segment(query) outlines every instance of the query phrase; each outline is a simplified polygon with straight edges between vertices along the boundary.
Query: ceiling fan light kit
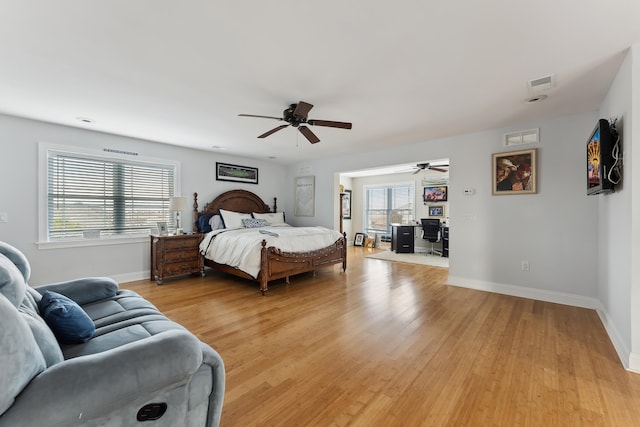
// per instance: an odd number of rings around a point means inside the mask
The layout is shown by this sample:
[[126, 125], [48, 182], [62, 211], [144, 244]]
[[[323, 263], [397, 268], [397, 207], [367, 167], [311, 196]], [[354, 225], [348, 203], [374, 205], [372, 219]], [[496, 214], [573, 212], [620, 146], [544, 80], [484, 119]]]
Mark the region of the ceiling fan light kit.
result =
[[258, 136], [258, 138], [265, 138], [278, 131], [290, 126], [297, 128], [302, 135], [312, 144], [321, 141], [307, 125], [329, 127], [345, 129], [352, 129], [352, 123], [313, 119], [308, 119], [308, 113], [313, 108], [312, 104], [300, 100], [297, 104], [291, 104], [288, 108], [283, 111], [283, 117], [279, 117], [259, 115], [249, 114], [239, 114], [239, 116], [246, 117], [252, 117], [272, 119], [287, 122], [288, 124], [278, 126]]

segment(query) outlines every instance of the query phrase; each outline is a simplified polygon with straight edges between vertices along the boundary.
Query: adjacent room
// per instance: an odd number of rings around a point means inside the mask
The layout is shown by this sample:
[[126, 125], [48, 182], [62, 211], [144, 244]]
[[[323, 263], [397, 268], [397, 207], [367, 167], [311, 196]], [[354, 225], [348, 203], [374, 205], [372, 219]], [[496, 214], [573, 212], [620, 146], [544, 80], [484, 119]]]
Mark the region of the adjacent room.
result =
[[402, 4], [378, 1], [307, 4], [176, 2], [23, 2], [9, 0], [0, 16], [0, 183], [0, 422], [0, 426], [393, 426], [636, 425], [640, 415], [640, 205], [638, 201], [640, 150], [633, 149], [640, 135], [640, 1], [593, 2], [540, 0], [528, 5], [492, 1], [470, 4], [410, 0]]

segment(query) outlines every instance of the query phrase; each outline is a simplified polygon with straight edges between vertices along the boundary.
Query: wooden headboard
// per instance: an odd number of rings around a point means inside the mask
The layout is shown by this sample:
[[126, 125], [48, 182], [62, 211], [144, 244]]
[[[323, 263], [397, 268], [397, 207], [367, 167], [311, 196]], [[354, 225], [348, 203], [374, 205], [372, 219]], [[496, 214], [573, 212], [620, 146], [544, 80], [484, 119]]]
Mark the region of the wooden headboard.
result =
[[274, 203], [273, 210], [266, 204], [262, 200], [259, 196], [249, 191], [243, 190], [232, 190], [221, 194], [212, 201], [204, 206], [203, 211], [198, 211], [197, 193], [194, 193], [193, 216], [193, 221], [195, 224], [195, 229], [198, 230], [197, 223], [199, 216], [206, 214], [217, 214], [220, 209], [243, 213], [268, 213], [277, 211], [277, 201], [274, 196]]

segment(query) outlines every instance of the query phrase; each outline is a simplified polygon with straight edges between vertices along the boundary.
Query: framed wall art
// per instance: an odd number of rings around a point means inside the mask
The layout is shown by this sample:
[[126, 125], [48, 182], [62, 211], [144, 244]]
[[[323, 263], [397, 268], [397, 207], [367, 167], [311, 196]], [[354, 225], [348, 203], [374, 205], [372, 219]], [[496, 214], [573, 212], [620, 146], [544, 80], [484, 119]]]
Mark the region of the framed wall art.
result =
[[223, 181], [230, 181], [254, 184], [258, 184], [258, 169], [256, 168], [237, 165], [216, 162], [216, 180]]
[[351, 219], [351, 195], [352, 191], [347, 189], [342, 194], [342, 215], [343, 219]]
[[537, 176], [536, 157], [536, 149], [515, 151], [499, 153], [493, 154], [492, 171], [492, 195], [533, 194], [537, 192], [536, 187]]
[[444, 205], [432, 205], [428, 207], [429, 211], [429, 216], [432, 217], [444, 217]]
[[315, 208], [314, 204], [315, 194], [315, 176], [304, 176], [295, 178], [294, 216], [314, 216], [314, 212]]

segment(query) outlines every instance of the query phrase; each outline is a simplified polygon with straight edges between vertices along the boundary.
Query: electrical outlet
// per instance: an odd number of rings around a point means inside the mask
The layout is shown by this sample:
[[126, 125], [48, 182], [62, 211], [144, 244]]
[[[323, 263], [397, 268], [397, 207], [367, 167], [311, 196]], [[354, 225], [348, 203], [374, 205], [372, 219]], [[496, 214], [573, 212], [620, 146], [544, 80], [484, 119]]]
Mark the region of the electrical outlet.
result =
[[529, 271], [530, 269], [529, 262], [527, 261], [521, 261], [521, 269], [524, 271]]

